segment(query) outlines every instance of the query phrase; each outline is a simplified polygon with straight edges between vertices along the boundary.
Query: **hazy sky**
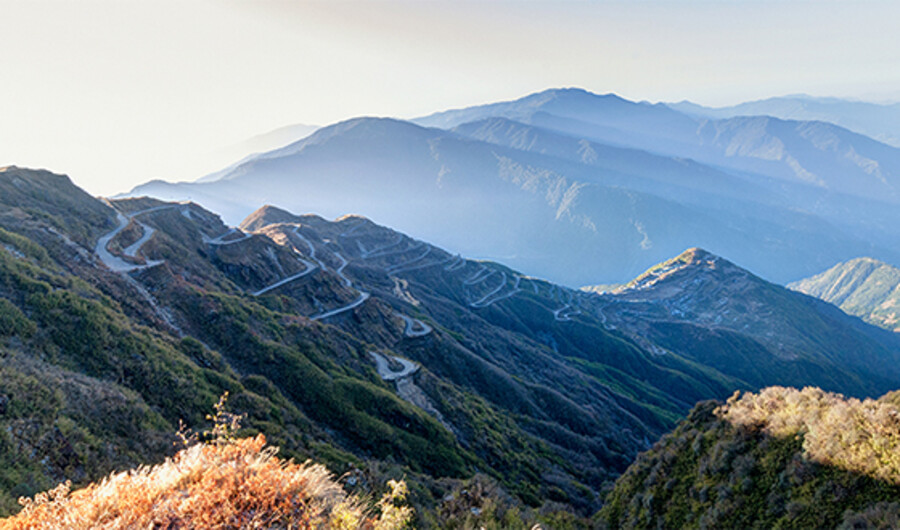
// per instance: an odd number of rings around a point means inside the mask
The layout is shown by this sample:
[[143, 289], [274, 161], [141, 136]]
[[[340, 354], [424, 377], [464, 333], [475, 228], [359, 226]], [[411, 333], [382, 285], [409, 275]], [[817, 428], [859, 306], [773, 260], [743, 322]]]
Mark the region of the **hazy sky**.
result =
[[411, 117], [449, 108], [512, 98], [549, 87], [578, 86], [599, 93], [614, 92], [633, 100], [689, 100], [716, 105], [800, 92], [881, 100], [900, 100], [900, 2], [687, 0], [629, 1], [388, 2], [384, 1], [329, 2], [194, 0], [160, 1], [0, 0], [2, 47], [0, 54], [0, 165], [43, 167], [67, 174], [93, 194], [114, 194], [150, 179], [193, 180], [225, 163], [236, 151], [225, 149], [250, 137], [290, 123], [326, 124], [357, 115]]

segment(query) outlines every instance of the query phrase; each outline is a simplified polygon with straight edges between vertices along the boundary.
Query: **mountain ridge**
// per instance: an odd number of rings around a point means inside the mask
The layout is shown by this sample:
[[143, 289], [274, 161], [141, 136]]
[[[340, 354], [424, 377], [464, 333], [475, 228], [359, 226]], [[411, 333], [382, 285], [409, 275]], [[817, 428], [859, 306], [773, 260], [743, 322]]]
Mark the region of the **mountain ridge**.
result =
[[860, 317], [872, 324], [894, 331], [900, 331], [900, 321], [897, 316], [900, 311], [900, 269], [873, 258], [861, 257], [838, 264], [830, 269], [812, 277], [788, 284], [788, 288], [813, 296], [834, 304], [846, 312]]
[[[168, 200], [190, 199], [229, 214], [234, 224], [253, 210], [247, 205], [270, 203], [290, 210], [313, 211], [330, 218], [354, 211], [464, 254], [501, 259], [516, 267], [573, 286], [606, 280], [621, 282], [687, 247], [699, 244], [739, 260], [778, 281], [791, 281], [837, 260], [864, 253], [891, 257], [891, 251], [859, 236], [874, 224], [866, 219], [865, 228], [837, 226], [784, 200], [784, 192], [752, 181], [706, 166], [638, 151], [602, 146], [584, 139], [586, 149], [611, 157], [585, 163], [570, 137], [543, 130], [537, 132], [547, 148], [515, 149], [512, 140], [498, 144], [480, 140], [487, 138], [425, 128], [395, 120], [365, 118], [320, 129], [309, 138], [289, 146], [283, 156], [253, 161], [216, 183], [175, 185], [155, 184], [136, 188], [130, 195], [150, 194]], [[859, 215], [896, 216], [892, 207], [856, 209]], [[776, 263], [755, 257], [761, 247], [771, 255], [793, 255]], [[729, 191], [724, 182], [738, 183], [742, 192]], [[810, 204], [829, 204], [810, 194]], [[667, 169], [663, 175], [653, 169], [660, 165]]]
[[[334, 470], [353, 465], [378, 478], [409, 477], [413, 503], [427, 513], [436, 513], [448, 488], [462, 488], [476, 468], [526, 506], [560, 501], [584, 516], [598, 509], [603, 487], [686, 412], [693, 402], [756, 387], [754, 377], [821, 384], [868, 396], [891, 383], [869, 375], [868, 358], [881, 355], [894, 365], [900, 349], [886, 331], [861, 331], [838, 311], [826, 323], [857, 344], [860, 359], [855, 365], [818, 344], [797, 343], [794, 358], [777, 359], [765, 341], [766, 328], [743, 330], [740, 318], [729, 328], [713, 321], [671, 321], [651, 302], [582, 293], [529, 276], [501, 264], [467, 259], [355, 215], [333, 221], [264, 206], [237, 228], [196, 204], [141, 198], [102, 202], [81, 192], [34, 193], [49, 176], [24, 170], [20, 174], [0, 173], [0, 187], [27, 191], [0, 196], [2, 323], [0, 395], [15, 381], [20, 395], [49, 411], [36, 418], [32, 432], [13, 422], [14, 431], [64, 464], [53, 476], [41, 471], [32, 482], [23, 482], [19, 469], [38, 474], [39, 463], [25, 460], [0, 477], [0, 484], [27, 495], [81, 465], [86, 480], [122, 462], [88, 461], [82, 429], [116, 447], [124, 442], [102, 431], [141, 433], [142, 443], [121, 456], [147, 462], [163, 452], [155, 445], [180, 417], [195, 423], [224, 388], [232, 391], [236, 413], [248, 413], [248, 427], [264, 432], [291, 457], [317, 456]], [[119, 406], [123, 418], [147, 418], [123, 428], [109, 423], [119, 416], [81, 412], [72, 384], [65, 384], [61, 405], [41, 393], [61, 365], [64, 381], [90, 377], [94, 393], [108, 388], [133, 398]], [[63, 223], [53, 219], [77, 214], [56, 205], [57, 199], [98, 214], [95, 222]], [[733, 359], [770, 360], [751, 364], [710, 362], [703, 351], [726, 344]], [[132, 267], [116, 272], [104, 266], [97, 244]], [[73, 245], [46, 228], [58, 223], [58, 234], [85, 232]], [[758, 301], [800, 296], [757, 280], [777, 294]], [[788, 309], [817, 320], [817, 309], [797, 304]], [[717, 276], [705, 274], [706, 292], [716, 293]], [[666, 287], [667, 279], [640, 291], [644, 297]], [[846, 372], [850, 378], [829, 380], [820, 374]], [[697, 310], [714, 297], [695, 296]], [[37, 369], [21, 368], [34, 357]], [[1, 421], [23, 422], [21, 414]], [[13, 409], [23, 410], [18, 396]]]

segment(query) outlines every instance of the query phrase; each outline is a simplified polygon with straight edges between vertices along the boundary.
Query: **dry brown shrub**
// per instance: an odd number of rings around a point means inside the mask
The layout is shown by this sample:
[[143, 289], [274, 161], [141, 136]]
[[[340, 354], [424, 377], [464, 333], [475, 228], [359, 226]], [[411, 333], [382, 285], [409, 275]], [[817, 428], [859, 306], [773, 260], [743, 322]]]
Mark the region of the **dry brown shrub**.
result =
[[88, 529], [161, 528], [165, 529], [198, 528], [220, 529], [231, 528], [353, 528], [386, 530], [405, 527], [411, 515], [411, 509], [396, 505], [405, 496], [405, 483], [390, 482], [391, 491], [377, 503], [381, 515], [373, 515], [361, 499], [346, 494], [322, 465], [309, 463], [299, 464], [277, 458], [275, 448], [265, 447], [265, 438], [260, 435], [223, 444], [196, 444], [181, 451], [160, 465], [110, 475], [101, 481], [69, 494], [67, 484], [31, 499], [23, 499], [24, 510], [0, 523], [1, 529]]

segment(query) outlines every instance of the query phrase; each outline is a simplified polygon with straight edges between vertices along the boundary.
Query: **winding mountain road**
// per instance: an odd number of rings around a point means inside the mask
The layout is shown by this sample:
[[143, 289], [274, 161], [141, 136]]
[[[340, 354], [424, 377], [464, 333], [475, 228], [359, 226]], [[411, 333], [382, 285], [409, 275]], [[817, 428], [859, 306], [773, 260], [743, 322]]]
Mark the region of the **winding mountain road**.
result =
[[558, 309], [553, 311], [553, 315], [556, 321], [565, 322], [573, 320], [571, 317], [583, 313], [578, 309], [573, 309], [570, 304], [566, 304], [566, 305]]
[[[476, 272], [463, 282], [464, 285], [473, 285], [481, 282], [485, 280], [497, 271], [489, 268], [482, 264], [479, 264], [480, 268]], [[487, 274], [482, 276], [483, 272], [487, 272]]]
[[[506, 286], [507, 280], [507, 276], [505, 272], [501, 272], [501, 279], [500, 284], [485, 295], [480, 299], [476, 301], [469, 304], [471, 307], [475, 308], [486, 307], [490, 303], [486, 303], [490, 298], [502, 290]], [[485, 279], [491, 275], [484, 276]]]
[[419, 369], [419, 365], [409, 360], [400, 358], [395, 356], [390, 356], [393, 361], [402, 365], [401, 371], [393, 371], [388, 360], [384, 355], [370, 350], [369, 354], [374, 358], [376, 365], [376, 369], [380, 377], [385, 381], [394, 381], [408, 376], [414, 373]]
[[360, 294], [358, 298], [349, 304], [327, 312], [309, 317], [312, 320], [322, 320], [353, 309], [359, 306], [363, 303], [370, 297], [370, 293], [361, 291], [359, 291]]
[[338, 258], [341, 262], [341, 265], [334, 272], [341, 278], [343, 282], [345, 287], [352, 287], [352, 282], [347, 276], [343, 274], [343, 270], [345, 269], [349, 262], [338, 252], [333, 252], [334, 256]]
[[[231, 245], [243, 241], [252, 237], [252, 234], [245, 233], [234, 227], [231, 227], [226, 233], [211, 239], [204, 236], [204, 241], [208, 244], [222, 246]], [[235, 239], [227, 240], [223, 239], [235, 233], [240, 233], [242, 237]]]
[[139, 222], [135, 221], [143, 230], [143, 235], [139, 240], [123, 250], [123, 254], [129, 257], [136, 258], [136, 255], [139, 250], [152, 236], [155, 231], [156, 230]]
[[260, 296], [272, 290], [294, 281], [307, 275], [314, 271], [317, 267], [312, 263], [303, 261], [307, 268], [303, 271], [291, 276], [287, 277], [257, 291], [250, 293], [254, 296]]
[[[147, 260], [145, 264], [137, 264], [131, 263], [109, 252], [108, 247], [109, 243], [123, 230], [128, 226], [134, 216], [144, 213], [151, 210], [146, 210], [128, 217], [117, 211], [116, 210], [118, 226], [110, 232], [99, 238], [95, 248], [95, 253], [108, 269], [118, 273], [125, 273], [148, 268], [158, 265], [164, 262], [163, 260]], [[144, 228], [144, 235], [139, 241], [125, 249], [124, 252], [128, 257], [135, 257], [140, 248], [152, 235], [152, 230], [142, 224], [139, 225]]]
[[389, 274], [389, 275], [408, 270], [412, 270], [416, 268], [414, 264], [421, 262], [425, 257], [429, 255], [432, 249], [429, 245], [424, 253], [410, 260], [403, 263], [390, 266], [385, 269], [385, 272]]
[[311, 242], [304, 236], [300, 234], [299, 230], [300, 226], [299, 225], [294, 227], [293, 231], [295, 235], [305, 243], [309, 250], [309, 257], [316, 261], [323, 270], [327, 270], [328, 268], [325, 263], [322, 262], [321, 259], [316, 256], [316, 252], [315, 248]]
[[[471, 307], [482, 308], [487, 307], [502, 300], [509, 298], [521, 291], [520, 286], [521, 276], [515, 276], [513, 288], [508, 292], [494, 296], [500, 291], [496, 289], [475, 303], [470, 304]], [[504, 275], [503, 282], [500, 286], [501, 290], [505, 286], [506, 282], [505, 272]]]
[[463, 268], [466, 264], [466, 260], [458, 254], [451, 259], [450, 263], [444, 266], [444, 270], [450, 272]]
[[[396, 253], [396, 251], [387, 252], [391, 249], [403, 243], [404, 239], [402, 235], [398, 234], [396, 241], [387, 245], [369, 250], [365, 248], [361, 241], [357, 241], [357, 246], [360, 251], [360, 255], [363, 260], [375, 257], [379, 257]], [[409, 249], [398, 251], [400, 252], [404, 252]]]
[[420, 337], [429, 334], [433, 329], [432, 327], [418, 319], [414, 319], [401, 313], [394, 313], [403, 320], [405, 324], [404, 335], [407, 337]]

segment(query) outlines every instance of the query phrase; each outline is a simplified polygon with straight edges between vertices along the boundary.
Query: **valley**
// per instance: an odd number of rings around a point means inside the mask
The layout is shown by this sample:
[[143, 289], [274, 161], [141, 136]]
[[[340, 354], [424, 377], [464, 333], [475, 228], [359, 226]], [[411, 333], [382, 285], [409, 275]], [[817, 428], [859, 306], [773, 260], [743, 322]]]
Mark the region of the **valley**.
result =
[[[159, 444], [177, 420], [196, 421], [218, 394], [228, 389], [236, 413], [246, 414], [248, 429], [262, 431], [288, 455], [320, 459], [336, 472], [351, 466], [373, 474], [373, 480], [404, 474], [413, 487], [411, 502], [424, 514], [435, 513], [447, 492], [460, 487], [478, 471], [525, 506], [539, 506], [551, 498], [586, 518], [602, 506], [602, 492], [636, 456], [677, 423], [696, 402], [772, 385], [812, 385], [858, 397], [878, 395], [900, 386], [900, 340], [895, 334], [859, 323], [826, 304], [768, 282], [707, 251], [692, 248], [609, 293], [578, 291], [521, 273], [495, 262], [468, 259], [353, 214], [331, 221], [266, 205], [232, 228], [196, 203], [141, 198], [100, 201], [80, 191], [63, 176], [9, 167], [1, 173], [2, 207], [5, 318], [2, 365], [13, 381], [32, 381], [18, 391], [37, 404], [46, 402], [37, 389], [50, 387], [49, 373], [66, 382], [88, 377], [92, 387], [131, 396], [112, 417], [84, 409], [74, 394], [63, 394], [46, 416], [6, 418], [20, 445], [80, 467], [82, 480], [96, 477], [120, 460], [94, 460], [83, 440], [95, 438], [113, 448], [129, 442], [106, 433], [115, 418], [141, 410], [150, 423], [130, 428], [145, 442], [121, 456], [146, 462], [166, 453]], [[29, 471], [34, 488], [47, 487], [67, 469], [41, 471], [37, 461], [14, 468]], [[23, 297], [15, 286], [49, 281], [66, 293]], [[99, 328], [72, 328], [75, 313], [99, 319]], [[21, 470], [6, 476], [5, 488], [21, 487]], [[181, 381], [148, 388], [147, 381], [172, 377]], [[73, 212], [94, 212], [67, 222]]]
[[81, 2], [0, 0], [6, 51], [0, 58], [0, 378], [0, 530], [262, 529], [347, 530], [900, 529], [900, 48], [900, 1], [476, 1], [428, 0]]

